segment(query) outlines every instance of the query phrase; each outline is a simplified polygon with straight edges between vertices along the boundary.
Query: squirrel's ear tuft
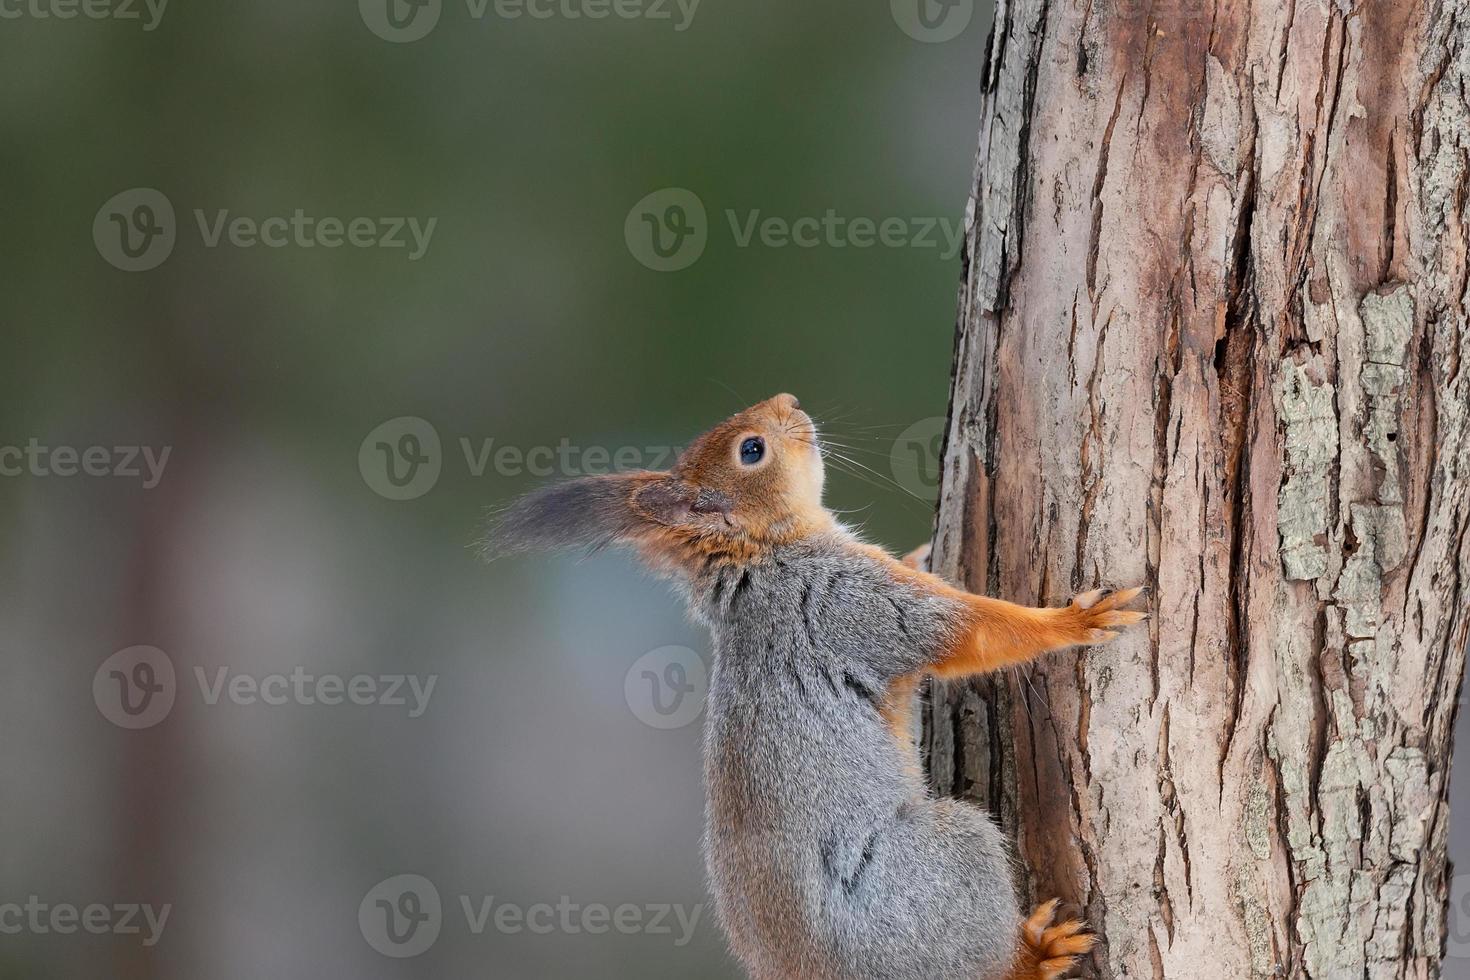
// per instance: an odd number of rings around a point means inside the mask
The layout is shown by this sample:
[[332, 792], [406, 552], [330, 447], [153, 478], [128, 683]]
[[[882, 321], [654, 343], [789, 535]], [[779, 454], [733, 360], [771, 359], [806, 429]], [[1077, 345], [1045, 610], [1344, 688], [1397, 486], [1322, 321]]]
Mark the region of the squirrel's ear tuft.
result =
[[664, 474], [648, 472], [630, 472], [620, 474], [585, 477], [541, 488], [524, 496], [490, 516], [478, 547], [481, 557], [489, 561], [508, 554], [537, 550], [583, 547], [595, 550], [631, 535], [643, 521], [632, 504], [641, 489], [667, 482]]
[[718, 514], [728, 518], [734, 504], [727, 495], [718, 491], [698, 488], [686, 482], [669, 477], [648, 483], [635, 492], [633, 506], [640, 516], [653, 523], [668, 527], [675, 527], [689, 523], [697, 517]]
[[656, 524], [666, 526], [677, 526], [686, 522], [692, 513], [696, 498], [696, 493], [693, 487], [683, 482], [671, 478], [648, 483], [637, 490], [633, 498], [634, 510], [643, 518]]

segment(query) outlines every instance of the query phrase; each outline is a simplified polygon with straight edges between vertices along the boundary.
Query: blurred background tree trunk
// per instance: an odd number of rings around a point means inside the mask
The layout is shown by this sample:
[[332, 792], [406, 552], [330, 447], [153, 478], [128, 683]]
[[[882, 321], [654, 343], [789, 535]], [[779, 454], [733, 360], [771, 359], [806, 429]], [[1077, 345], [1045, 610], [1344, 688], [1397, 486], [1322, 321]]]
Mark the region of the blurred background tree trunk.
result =
[[1149, 585], [1152, 622], [1109, 646], [1050, 656], [1027, 671], [931, 692], [923, 744], [936, 788], [987, 804], [1016, 837], [1031, 897], [1074, 901], [1104, 938], [1088, 975], [1233, 980], [1248, 977], [1437, 977], [1446, 928], [1449, 749], [1470, 620], [1470, 344], [1467, 325], [1467, 174], [1470, 170], [1470, 13], [1453, 1], [1012, 0], [1001, 4], [982, 77], [984, 101], [965, 259], [934, 569], [974, 591], [1048, 605], [1094, 585]]

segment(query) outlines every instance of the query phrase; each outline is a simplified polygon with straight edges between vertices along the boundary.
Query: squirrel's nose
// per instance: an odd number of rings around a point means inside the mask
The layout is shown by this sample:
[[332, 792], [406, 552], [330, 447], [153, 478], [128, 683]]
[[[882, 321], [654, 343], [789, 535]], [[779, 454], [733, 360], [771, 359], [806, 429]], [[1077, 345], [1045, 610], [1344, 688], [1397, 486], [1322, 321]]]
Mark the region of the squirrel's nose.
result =
[[787, 410], [795, 410], [800, 408], [800, 403], [796, 396], [789, 393], [782, 393], [775, 396], [771, 399], [772, 404], [779, 408]]

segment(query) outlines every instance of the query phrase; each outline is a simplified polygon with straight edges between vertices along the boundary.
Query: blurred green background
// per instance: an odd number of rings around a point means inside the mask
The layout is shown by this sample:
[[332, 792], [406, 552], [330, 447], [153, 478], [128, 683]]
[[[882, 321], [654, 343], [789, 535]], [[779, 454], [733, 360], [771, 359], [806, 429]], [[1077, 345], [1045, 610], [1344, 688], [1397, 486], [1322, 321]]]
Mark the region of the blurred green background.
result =
[[[185, 4], [176, 0], [155, 19], [141, 1], [0, 0], [4, 320], [10, 355], [0, 362], [0, 977], [641, 977], [737, 976], [706, 907], [687, 941], [647, 928], [476, 931], [461, 907], [680, 905], [688, 913], [704, 900], [698, 719], [672, 729], [638, 705], [641, 657], [677, 646], [707, 658], [705, 634], [624, 556], [475, 562], [467, 547], [485, 508], [541, 481], [514, 454], [570, 444], [578, 468], [631, 448], [646, 463], [742, 405], [788, 389], [877, 474], [829, 473], [829, 499], [873, 538], [905, 549], [928, 536], [932, 459], [914, 471], [945, 410], [959, 264], [939, 224], [922, 243], [785, 247], [759, 239], [742, 248], [726, 212], [739, 224], [771, 218], [902, 219], [906, 236], [929, 224], [962, 222], [974, 151], [989, 6], [923, 2], [935, 29], [915, 29], [913, 3], [705, 1], [668, 19], [567, 16], [599, 0], [566, 0], [543, 19], [445, 1], [422, 39], [403, 44], [385, 34], [382, 2]], [[436, 220], [427, 248], [210, 245], [195, 215]], [[214, 699], [198, 679], [412, 675], [437, 679], [426, 708]], [[438, 939], [415, 957], [382, 955], [358, 917], [384, 879], [411, 873], [432, 882], [443, 904]], [[707, 247], [680, 271], [659, 272], [624, 239], [631, 209], [651, 193], [683, 187], [705, 208]], [[176, 673], [171, 710], [147, 728], [128, 730], [110, 721], [104, 660], [139, 644], [161, 650]], [[393, 419], [421, 418], [439, 441], [433, 485], [398, 501], [371, 467]], [[4, 905], [148, 904], [171, 908], [160, 939], [6, 912]], [[67, 474], [61, 448], [105, 447], [113, 474], [124, 462], [119, 446], [170, 452], [156, 487], [139, 476]], [[153, 227], [166, 219], [137, 209], [136, 188], [153, 189], [174, 209], [174, 240], [138, 237], [153, 268], [126, 272], [121, 228]], [[401, 22], [434, 13], [393, 0]], [[488, 444], [512, 462], [471, 463]]]

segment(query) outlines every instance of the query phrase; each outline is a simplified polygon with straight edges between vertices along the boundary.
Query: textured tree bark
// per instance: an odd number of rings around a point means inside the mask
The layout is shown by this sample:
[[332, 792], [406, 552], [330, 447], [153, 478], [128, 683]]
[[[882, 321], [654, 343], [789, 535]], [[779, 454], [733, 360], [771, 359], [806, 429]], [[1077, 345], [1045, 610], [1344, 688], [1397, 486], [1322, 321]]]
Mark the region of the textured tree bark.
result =
[[1002, 0], [983, 75], [984, 106], [967, 241], [934, 568], [975, 591], [1051, 605], [1092, 584], [1151, 586], [1152, 622], [1108, 646], [1051, 656], [1025, 672], [931, 692], [923, 747], [936, 788], [983, 801], [1015, 835], [1030, 895], [1077, 902], [1105, 939], [1088, 969], [1104, 978], [1438, 977], [1446, 927], [1449, 747], [1470, 625], [1470, 268], [1467, 258], [1470, 174], [1470, 9], [1453, 0]]

